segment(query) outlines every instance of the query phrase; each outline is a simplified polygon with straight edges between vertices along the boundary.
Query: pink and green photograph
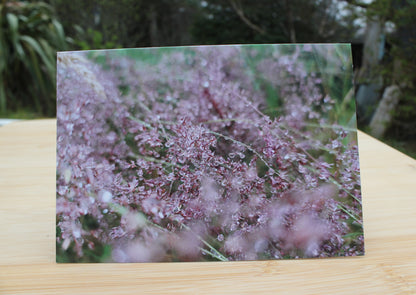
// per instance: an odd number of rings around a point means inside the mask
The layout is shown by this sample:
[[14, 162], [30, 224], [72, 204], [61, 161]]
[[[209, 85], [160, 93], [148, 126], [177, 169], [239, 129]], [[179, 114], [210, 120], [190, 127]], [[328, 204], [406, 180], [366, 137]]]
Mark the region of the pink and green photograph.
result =
[[118, 262], [186, 262], [262, 260], [339, 257], [364, 255], [362, 205], [351, 48], [349, 44], [284, 44], [280, 45], [237, 45], [174, 47], [59, 52], [57, 58], [57, 143], [56, 188], [56, 261], [61, 263]]

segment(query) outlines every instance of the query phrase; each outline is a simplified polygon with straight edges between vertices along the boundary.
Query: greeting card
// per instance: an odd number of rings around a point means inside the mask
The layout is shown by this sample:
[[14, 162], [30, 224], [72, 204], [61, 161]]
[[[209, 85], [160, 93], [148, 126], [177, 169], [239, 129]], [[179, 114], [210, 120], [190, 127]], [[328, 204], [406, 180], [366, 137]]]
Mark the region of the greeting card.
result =
[[102, 50], [58, 53], [57, 72], [57, 167], [56, 192], [57, 262], [150, 262], [254, 260], [364, 255], [364, 247], [360, 181], [351, 50], [348, 44], [300, 44], [296, 45], [238, 45]]

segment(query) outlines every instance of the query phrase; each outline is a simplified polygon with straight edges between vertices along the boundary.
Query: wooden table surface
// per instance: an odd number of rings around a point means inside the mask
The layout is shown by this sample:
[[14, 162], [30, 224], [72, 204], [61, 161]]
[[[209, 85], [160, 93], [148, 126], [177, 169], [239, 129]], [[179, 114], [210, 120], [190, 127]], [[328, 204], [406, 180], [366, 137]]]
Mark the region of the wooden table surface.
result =
[[166, 294], [170, 293], [183, 294], [346, 294], [416, 294], [416, 161], [363, 133], [359, 132], [359, 147], [361, 167], [366, 255], [362, 257], [273, 261], [239, 262], [177, 263], [129, 264], [55, 264], [55, 154], [56, 120], [35, 120], [16, 122], [0, 128], [0, 294]]

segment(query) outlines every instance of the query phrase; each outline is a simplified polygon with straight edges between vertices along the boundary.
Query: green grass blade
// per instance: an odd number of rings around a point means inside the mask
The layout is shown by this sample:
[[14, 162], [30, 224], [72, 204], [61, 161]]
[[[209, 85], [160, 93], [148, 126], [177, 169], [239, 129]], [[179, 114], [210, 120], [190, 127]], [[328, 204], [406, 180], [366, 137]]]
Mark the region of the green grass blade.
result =
[[20, 36], [19, 39], [24, 42], [34, 50], [39, 56], [42, 60], [45, 65], [49, 71], [54, 71], [54, 67], [53, 60], [49, 60], [51, 59], [47, 57], [38, 41], [31, 37], [26, 35], [22, 35], [24, 36]]
[[7, 13], [6, 18], [7, 19], [10, 36], [11, 42], [15, 50], [20, 57], [24, 56], [24, 52], [22, 47], [20, 43], [19, 42], [19, 22], [18, 18], [15, 14], [9, 13]]

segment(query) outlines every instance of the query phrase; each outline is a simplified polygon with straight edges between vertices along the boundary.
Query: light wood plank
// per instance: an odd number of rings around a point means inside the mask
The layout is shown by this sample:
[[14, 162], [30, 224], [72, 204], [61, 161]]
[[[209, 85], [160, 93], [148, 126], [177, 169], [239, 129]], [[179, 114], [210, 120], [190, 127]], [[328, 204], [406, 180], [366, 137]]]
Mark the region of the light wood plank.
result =
[[332, 294], [416, 294], [416, 161], [361, 132], [359, 137], [364, 213], [365, 243], [366, 253], [365, 257], [276, 261], [142, 264], [55, 264], [55, 146], [56, 120], [36, 120], [12, 123], [0, 129], [0, 294], [186, 294], [223, 294], [227, 293], [242, 294]]

